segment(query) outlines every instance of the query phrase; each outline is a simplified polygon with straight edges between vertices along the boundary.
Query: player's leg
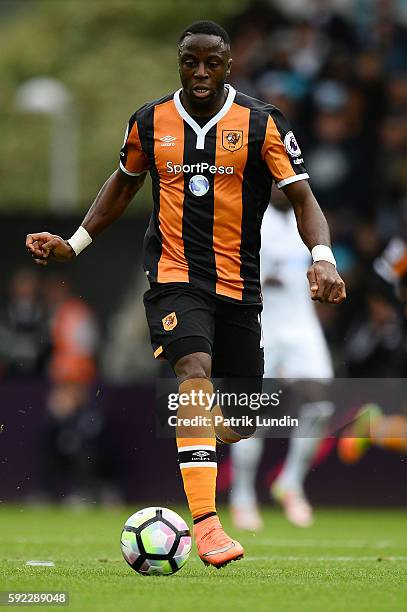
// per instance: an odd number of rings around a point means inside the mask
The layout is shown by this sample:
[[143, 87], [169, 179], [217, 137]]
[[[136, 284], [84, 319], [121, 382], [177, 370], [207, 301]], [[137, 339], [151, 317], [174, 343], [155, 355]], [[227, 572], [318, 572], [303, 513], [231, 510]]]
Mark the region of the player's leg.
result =
[[[194, 523], [194, 534], [201, 560], [219, 567], [243, 555], [243, 548], [225, 534], [216, 515], [215, 497], [217, 468], [215, 436], [211, 414], [207, 409], [209, 403], [204, 399], [212, 396], [213, 386], [210, 378], [214, 323], [214, 307], [211, 297], [189, 286], [168, 285], [156, 286], [145, 294], [144, 302], [155, 356], [163, 356], [169, 361], [178, 379], [180, 393], [184, 397], [177, 414], [179, 425], [176, 432], [179, 461], [185, 491]], [[198, 417], [197, 421], [190, 426], [185, 419], [192, 419]]]
[[179, 462], [185, 490], [194, 524], [194, 535], [199, 555], [204, 562], [219, 568], [234, 560], [240, 559], [244, 553], [242, 546], [225, 533], [216, 512], [216, 479], [217, 471], [215, 430], [207, 401], [197, 406], [194, 398], [201, 390], [207, 397], [213, 394], [213, 386], [210, 380], [210, 356], [203, 353], [192, 353], [184, 356], [174, 364], [174, 370], [179, 382], [179, 393], [191, 398], [189, 402], [184, 401], [180, 406], [177, 414], [179, 422], [186, 419], [190, 420], [197, 416], [202, 417], [198, 425], [191, 427], [180, 424], [177, 429], [177, 441]]
[[250, 401], [256, 401], [262, 390], [262, 376], [247, 376], [235, 377], [223, 376], [220, 381], [215, 378], [219, 385], [223, 400], [221, 415], [225, 422], [233, 421], [232, 426], [215, 427], [217, 439], [236, 442], [231, 444], [232, 478], [230, 499], [232, 518], [236, 527], [252, 531], [261, 528], [262, 522], [258, 508], [255, 490], [255, 483], [258, 465], [262, 452], [263, 440], [252, 437], [256, 430], [256, 418], [259, 414], [250, 407]]
[[[238, 444], [234, 444], [231, 448], [232, 485], [230, 496], [230, 508], [233, 521], [236, 527], [250, 531], [256, 531], [262, 527], [262, 520], [258, 505], [256, 489], [256, 480], [259, 466], [264, 447], [265, 440], [260, 437], [252, 437], [248, 440], [243, 440]], [[279, 357], [280, 351], [278, 342], [276, 338], [271, 347], [264, 346], [265, 370], [265, 377], [272, 378], [278, 370]]]
[[252, 531], [256, 531], [262, 527], [262, 521], [258, 507], [256, 490], [255, 486], [258, 467], [264, 447], [264, 439], [253, 437], [249, 439], [242, 440], [238, 443], [231, 446], [231, 456], [232, 478], [231, 490], [229, 500], [233, 523], [237, 528]]
[[281, 471], [271, 488], [271, 494], [284, 508], [287, 518], [294, 524], [301, 527], [309, 527], [313, 522], [313, 514], [312, 507], [307, 498], [304, 489], [304, 482], [313, 464], [314, 459], [324, 435], [334, 409], [333, 404], [329, 401], [316, 401], [302, 404], [299, 413], [299, 427], [289, 441], [288, 451]]
[[192, 397], [195, 391], [195, 400], [201, 397], [200, 392], [206, 397], [214, 391], [211, 381], [211, 358], [214, 329], [213, 315], [214, 309], [208, 296], [188, 285], [182, 286], [169, 283], [164, 285], [155, 284], [144, 296], [144, 303], [155, 357], [167, 359], [178, 379], [179, 393], [191, 397], [191, 402], [179, 405], [178, 420], [202, 416], [201, 426], [193, 428], [177, 428], [176, 434], [178, 449], [185, 449], [179, 452], [179, 458], [186, 494], [193, 519], [215, 511], [216, 453], [216, 444], [212, 422], [209, 411], [200, 401], [192, 402]]
[[[256, 397], [261, 392], [264, 363], [263, 350], [261, 346], [261, 327], [259, 317], [259, 309], [254, 307], [230, 306], [223, 303], [218, 309], [215, 327], [215, 339], [213, 359], [213, 377], [222, 379], [221, 391], [233, 397]], [[260, 439], [244, 439], [231, 446], [232, 474], [231, 493], [230, 498], [232, 517], [236, 526], [244, 529], [255, 530], [261, 527], [261, 519], [257, 506], [255, 483], [257, 469], [264, 442]], [[225, 418], [234, 417], [243, 419], [243, 426], [233, 426], [237, 437], [246, 438], [255, 432], [255, 425], [250, 424], [250, 419], [255, 420], [256, 413], [247, 406], [234, 405], [232, 403], [222, 405], [222, 412]], [[221, 439], [225, 437], [225, 430], [216, 432]], [[228, 435], [229, 440], [233, 437]]]
[[[250, 306], [236, 305], [218, 299], [215, 316], [215, 335], [213, 349], [212, 375], [223, 398], [223, 403], [215, 407], [212, 412], [215, 417], [215, 431], [218, 442], [228, 444], [235, 443], [242, 439], [250, 438], [256, 432], [255, 414], [251, 408], [250, 403], [246, 404], [233, 401], [244, 396], [248, 398], [253, 397], [261, 393], [264, 368], [264, 353], [262, 345], [262, 340], [260, 316], [261, 307], [256, 305]], [[218, 424], [222, 417], [226, 418], [225, 422]], [[235, 423], [230, 424], [231, 417], [235, 417]]]
[[[215, 434], [211, 415], [209, 410], [213, 387], [210, 377], [211, 371], [211, 358], [210, 354], [203, 352], [191, 352], [173, 361], [168, 351], [179, 386], [178, 391], [183, 400], [180, 404], [177, 413], [178, 425], [176, 429], [176, 437], [178, 452], [178, 460], [189, 506], [194, 522], [216, 514], [215, 497], [217, 466]], [[194, 339], [188, 338], [193, 351]], [[179, 342], [175, 342], [170, 348], [174, 350]], [[188, 425], [195, 420], [198, 424]]]
[[334, 411], [334, 404], [324, 397], [326, 385], [323, 381], [331, 380], [333, 373], [329, 354], [324, 341], [317, 332], [312, 341], [305, 338], [291, 348], [285, 359], [285, 374], [287, 378], [307, 378], [312, 379], [321, 378], [320, 382], [310, 380], [306, 388], [299, 393], [301, 404], [299, 411], [299, 426], [293, 433], [290, 439], [287, 454], [281, 471], [271, 488], [271, 493], [274, 499], [282, 505], [288, 520], [297, 526], [304, 527], [310, 526], [313, 522], [313, 511], [304, 491], [304, 484]]

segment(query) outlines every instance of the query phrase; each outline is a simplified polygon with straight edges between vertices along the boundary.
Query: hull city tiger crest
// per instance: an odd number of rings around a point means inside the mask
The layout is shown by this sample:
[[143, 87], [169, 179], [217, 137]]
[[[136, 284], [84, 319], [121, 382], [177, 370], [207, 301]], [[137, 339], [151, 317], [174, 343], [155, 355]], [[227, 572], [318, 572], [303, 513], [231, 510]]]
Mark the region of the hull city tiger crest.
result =
[[169, 331], [173, 330], [176, 326], [178, 321], [177, 320], [176, 314], [177, 313], [173, 312], [164, 317], [162, 320], [163, 327], [165, 331]]
[[233, 152], [240, 149], [243, 144], [243, 130], [222, 130], [222, 144], [223, 148], [229, 151]]

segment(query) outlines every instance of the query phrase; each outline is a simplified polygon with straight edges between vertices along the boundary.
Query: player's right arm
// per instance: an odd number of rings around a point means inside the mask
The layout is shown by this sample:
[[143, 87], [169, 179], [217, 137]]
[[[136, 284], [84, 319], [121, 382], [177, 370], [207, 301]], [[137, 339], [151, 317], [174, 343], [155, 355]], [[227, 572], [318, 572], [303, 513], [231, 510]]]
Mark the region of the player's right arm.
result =
[[36, 263], [42, 265], [46, 265], [51, 260], [62, 262], [70, 260], [84, 248], [102, 231], [116, 220], [124, 211], [137, 192], [142, 187], [149, 166], [147, 157], [140, 142], [137, 114], [136, 112], [129, 121], [120, 155], [120, 169], [116, 170], [104, 184], [76, 233], [68, 241], [47, 231], [28, 235], [26, 239], [26, 247]]
[[[137, 192], [144, 185], [145, 173], [135, 177], [130, 177], [118, 169], [110, 177], [102, 187], [81, 225], [92, 239], [117, 219], [124, 211]], [[75, 257], [75, 252], [67, 240], [47, 232], [28, 234], [26, 241], [26, 247], [36, 263], [46, 265], [49, 260], [64, 262]]]
[[298, 231], [304, 243], [309, 249], [312, 255], [313, 262], [308, 271], [307, 275], [310, 286], [311, 298], [318, 301], [337, 304], [341, 303], [346, 297], [345, 285], [337, 271], [334, 257], [330, 245], [330, 236], [328, 224], [316, 200], [308, 183], [309, 176], [304, 165], [301, 150], [287, 121], [280, 111], [273, 107], [268, 118], [266, 134], [262, 149], [262, 158], [266, 163], [279, 189], [283, 189], [294, 210], [297, 221]]

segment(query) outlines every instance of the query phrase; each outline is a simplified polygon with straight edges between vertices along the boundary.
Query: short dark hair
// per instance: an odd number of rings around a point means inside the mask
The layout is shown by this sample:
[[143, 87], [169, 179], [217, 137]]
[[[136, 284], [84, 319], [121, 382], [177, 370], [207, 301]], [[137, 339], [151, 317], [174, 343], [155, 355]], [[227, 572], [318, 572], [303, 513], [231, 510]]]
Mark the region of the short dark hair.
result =
[[180, 36], [178, 42], [178, 47], [182, 46], [182, 43], [187, 36], [191, 34], [200, 34], [219, 36], [227, 48], [230, 48], [230, 39], [228, 34], [225, 29], [216, 23], [212, 21], [197, 21], [192, 24], [185, 29]]

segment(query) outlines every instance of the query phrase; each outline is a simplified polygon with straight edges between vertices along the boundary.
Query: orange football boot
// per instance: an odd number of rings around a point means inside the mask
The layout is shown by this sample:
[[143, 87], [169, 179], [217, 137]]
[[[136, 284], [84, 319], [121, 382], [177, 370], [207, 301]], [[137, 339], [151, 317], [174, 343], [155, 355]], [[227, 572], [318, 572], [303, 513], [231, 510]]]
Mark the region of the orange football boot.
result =
[[233, 561], [241, 559], [244, 555], [244, 550], [240, 543], [232, 539], [225, 533], [217, 516], [212, 516], [194, 525], [193, 530], [194, 536], [198, 551], [199, 556], [205, 565], [212, 565], [218, 569]]

